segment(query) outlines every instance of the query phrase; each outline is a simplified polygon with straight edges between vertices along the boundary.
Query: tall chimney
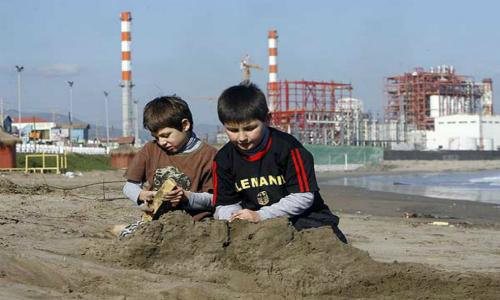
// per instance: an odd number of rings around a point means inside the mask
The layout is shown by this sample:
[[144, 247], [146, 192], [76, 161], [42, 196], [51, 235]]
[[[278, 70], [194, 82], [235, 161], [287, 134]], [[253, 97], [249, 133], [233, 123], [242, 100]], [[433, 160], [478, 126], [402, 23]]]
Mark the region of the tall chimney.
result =
[[131, 62], [131, 20], [132, 20], [130, 12], [122, 12], [121, 17], [121, 35], [122, 63], [122, 81], [121, 85], [122, 89], [122, 118], [123, 122], [122, 124], [123, 136], [131, 136], [132, 134], [131, 122], [132, 114], [131, 109], [132, 87]]
[[270, 30], [269, 33], [269, 109], [271, 112], [279, 108], [278, 101], [279, 101], [278, 92], [278, 64], [277, 55], [278, 57], [277, 48], [277, 38], [278, 38], [276, 30]]

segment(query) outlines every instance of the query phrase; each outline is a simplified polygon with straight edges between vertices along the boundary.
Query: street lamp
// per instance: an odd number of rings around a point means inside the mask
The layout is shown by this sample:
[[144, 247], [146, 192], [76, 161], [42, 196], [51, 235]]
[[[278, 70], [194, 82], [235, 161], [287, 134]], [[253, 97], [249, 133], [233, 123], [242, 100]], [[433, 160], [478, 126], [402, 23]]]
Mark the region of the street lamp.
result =
[[107, 150], [109, 150], [109, 129], [108, 112], [108, 98], [109, 92], [104, 91], [105, 99], [105, 104], [106, 122], [106, 127], [107, 145]]
[[72, 107], [72, 89], [74, 82], [72, 81], [68, 81], [69, 87], [69, 99], [70, 103], [69, 118], [69, 123], [70, 127], [69, 132], [69, 143], [72, 144], [72, 120], [73, 116]]
[[18, 74], [18, 122], [19, 120], [18, 127], [18, 134], [20, 138], [21, 136], [21, 72], [23, 71], [24, 67], [22, 66], [17, 66], [16, 64], [15, 68], [16, 67]]

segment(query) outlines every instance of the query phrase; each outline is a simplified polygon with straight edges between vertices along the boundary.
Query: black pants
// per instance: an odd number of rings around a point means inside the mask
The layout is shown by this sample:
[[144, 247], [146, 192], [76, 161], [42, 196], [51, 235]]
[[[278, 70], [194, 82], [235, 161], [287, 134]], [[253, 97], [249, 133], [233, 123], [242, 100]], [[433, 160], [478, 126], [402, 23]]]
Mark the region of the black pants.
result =
[[343, 243], [347, 244], [347, 240], [345, 236], [342, 232], [338, 227], [339, 222], [339, 218], [331, 212], [327, 205], [323, 204], [320, 209], [310, 210], [298, 216], [291, 218], [290, 220], [295, 228], [299, 231], [310, 228], [316, 228], [326, 226], [330, 226], [333, 230], [335, 234]]

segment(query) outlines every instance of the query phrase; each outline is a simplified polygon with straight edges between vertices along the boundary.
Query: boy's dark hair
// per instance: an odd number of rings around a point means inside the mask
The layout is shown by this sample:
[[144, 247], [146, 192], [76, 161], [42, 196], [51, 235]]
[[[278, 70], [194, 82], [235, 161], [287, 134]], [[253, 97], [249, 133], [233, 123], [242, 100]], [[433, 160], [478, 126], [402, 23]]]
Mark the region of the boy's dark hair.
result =
[[267, 121], [269, 111], [264, 93], [258, 87], [258, 86], [248, 81], [242, 81], [239, 85], [233, 86], [223, 91], [221, 95], [218, 99], [218, 115], [219, 119], [222, 124], [231, 123], [242, 123], [254, 120], [259, 120], [263, 122]]
[[191, 125], [189, 131], [192, 131], [194, 126], [192, 115], [188, 105], [184, 100], [174, 95], [175, 96], [166, 96], [158, 97], [151, 101], [145, 106], [143, 114], [143, 122], [144, 128], [152, 132], [156, 132], [163, 128], [167, 127], [174, 128], [182, 132], [182, 119], [188, 119]]

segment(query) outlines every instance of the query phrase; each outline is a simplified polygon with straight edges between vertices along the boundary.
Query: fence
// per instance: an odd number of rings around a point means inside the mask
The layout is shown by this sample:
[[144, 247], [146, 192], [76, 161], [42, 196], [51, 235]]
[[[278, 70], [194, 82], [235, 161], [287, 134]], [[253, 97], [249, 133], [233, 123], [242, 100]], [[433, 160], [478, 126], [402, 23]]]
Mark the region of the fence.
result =
[[107, 154], [106, 148], [90, 147], [75, 147], [67, 146], [45, 145], [23, 144], [16, 144], [16, 153], [36, 153], [57, 154], [61, 154], [65, 152], [72, 153], [94, 155], [102, 155]]
[[305, 144], [306, 149], [312, 153], [315, 161], [315, 168], [317, 171], [332, 170], [352, 170], [366, 164], [376, 164], [382, 160], [384, 153], [384, 149], [376, 147], [365, 147], [343, 146], [306, 145]]
[[484, 151], [462, 150], [452, 150], [430, 151], [400, 151], [386, 150], [384, 153], [384, 160], [500, 160], [500, 151]]

